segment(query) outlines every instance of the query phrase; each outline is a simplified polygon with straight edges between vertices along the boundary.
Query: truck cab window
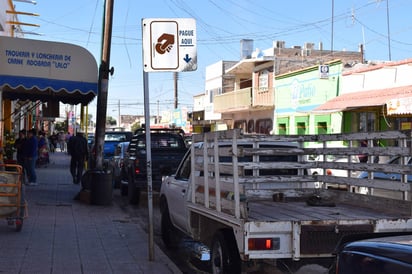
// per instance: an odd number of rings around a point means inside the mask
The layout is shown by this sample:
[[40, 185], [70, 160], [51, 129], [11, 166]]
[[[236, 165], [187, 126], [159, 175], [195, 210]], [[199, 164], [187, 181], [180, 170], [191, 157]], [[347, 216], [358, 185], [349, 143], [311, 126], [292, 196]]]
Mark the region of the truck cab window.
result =
[[189, 154], [187, 154], [187, 156], [181, 166], [178, 170], [176, 175], [176, 179], [183, 180], [188, 180], [190, 176], [191, 170], [191, 158]]

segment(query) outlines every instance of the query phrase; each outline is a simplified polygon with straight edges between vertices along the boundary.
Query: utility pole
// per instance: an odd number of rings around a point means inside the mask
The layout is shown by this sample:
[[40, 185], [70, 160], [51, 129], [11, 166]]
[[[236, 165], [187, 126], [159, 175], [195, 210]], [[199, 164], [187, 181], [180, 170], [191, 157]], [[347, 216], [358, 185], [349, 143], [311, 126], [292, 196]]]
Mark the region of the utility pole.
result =
[[107, 101], [108, 93], [108, 84], [109, 72], [111, 76], [115, 70], [113, 68], [109, 69], [112, 30], [113, 12], [114, 0], [105, 0], [105, 7], [103, 27], [102, 47], [101, 56], [101, 63], [99, 69], [99, 75], [98, 88], [99, 92], [97, 100], [96, 123], [96, 138], [95, 142], [96, 144], [96, 162], [95, 166], [97, 170], [103, 170], [103, 153], [104, 139], [106, 124]]
[[120, 100], [118, 100], [118, 126], [120, 129], [121, 125], [121, 120], [120, 105]]
[[391, 61], [391, 42], [390, 31], [390, 27], [389, 10], [389, 0], [387, 0], [386, 3], [386, 9], [387, 13], [386, 11], [387, 19], [387, 33], [388, 39], [387, 37], [388, 41], [388, 53], [389, 61]]
[[174, 72], [174, 109], [177, 109], [178, 107], [178, 73], [176, 72]]
[[334, 43], [333, 45], [334, 41], [333, 42], [334, 38], [334, 0], [332, 0], [332, 9], [331, 14], [332, 12], [331, 21], [331, 53], [333, 56], [334, 47]]

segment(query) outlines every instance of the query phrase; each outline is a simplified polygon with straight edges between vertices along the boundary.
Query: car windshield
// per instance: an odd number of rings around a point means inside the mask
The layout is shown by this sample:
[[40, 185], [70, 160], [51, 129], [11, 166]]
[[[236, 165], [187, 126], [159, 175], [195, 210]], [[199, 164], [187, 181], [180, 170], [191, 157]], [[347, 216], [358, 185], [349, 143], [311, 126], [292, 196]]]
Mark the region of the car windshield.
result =
[[126, 134], [107, 133], [106, 132], [104, 141], [126, 141], [127, 139], [127, 138]]

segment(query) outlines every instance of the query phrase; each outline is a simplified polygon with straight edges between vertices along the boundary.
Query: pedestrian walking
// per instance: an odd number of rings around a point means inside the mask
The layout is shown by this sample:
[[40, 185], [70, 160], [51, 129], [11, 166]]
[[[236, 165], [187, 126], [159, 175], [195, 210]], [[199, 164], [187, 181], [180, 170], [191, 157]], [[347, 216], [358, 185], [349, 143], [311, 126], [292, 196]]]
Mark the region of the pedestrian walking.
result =
[[64, 133], [65, 132], [60, 132], [58, 135], [58, 139], [60, 150], [61, 152], [65, 152], [66, 145], [65, 138], [66, 137]]
[[26, 170], [29, 182], [28, 185], [34, 186], [37, 185], [37, 178], [35, 168], [36, 161], [38, 156], [38, 142], [35, 129], [32, 129], [28, 131], [27, 135], [27, 139], [23, 146], [24, 162], [24, 166]]
[[81, 180], [83, 173], [85, 161], [87, 161], [88, 157], [88, 148], [87, 141], [82, 132], [78, 131], [75, 136], [72, 136], [69, 140], [67, 146], [69, 155], [71, 156], [70, 169], [71, 174], [73, 178], [73, 184], [79, 184]]
[[58, 141], [58, 136], [56, 132], [55, 132], [49, 136], [49, 142], [51, 154], [52, 152], [53, 154], [56, 150]]
[[25, 164], [24, 147], [26, 140], [26, 129], [25, 131], [24, 129], [19, 131], [19, 137], [15, 140], [14, 145], [14, 146], [16, 150], [16, 156], [17, 164], [21, 166], [23, 171], [22, 174], [22, 180], [25, 184], [26, 182], [26, 173]]
[[65, 136], [65, 148], [67, 149], [65, 149], [68, 154], [69, 154], [68, 152], [68, 148], [67, 148], [69, 140], [70, 140], [72, 136], [70, 132], [67, 132]]

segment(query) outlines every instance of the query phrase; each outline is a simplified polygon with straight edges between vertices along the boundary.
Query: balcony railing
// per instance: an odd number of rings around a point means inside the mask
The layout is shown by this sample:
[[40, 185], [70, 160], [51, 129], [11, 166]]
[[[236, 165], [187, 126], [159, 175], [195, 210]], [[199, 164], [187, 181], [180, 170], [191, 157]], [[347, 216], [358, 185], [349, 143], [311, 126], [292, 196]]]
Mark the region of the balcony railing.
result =
[[214, 111], [222, 113], [227, 112], [237, 111], [250, 109], [252, 105], [252, 88], [245, 88], [242, 89], [214, 96]]

